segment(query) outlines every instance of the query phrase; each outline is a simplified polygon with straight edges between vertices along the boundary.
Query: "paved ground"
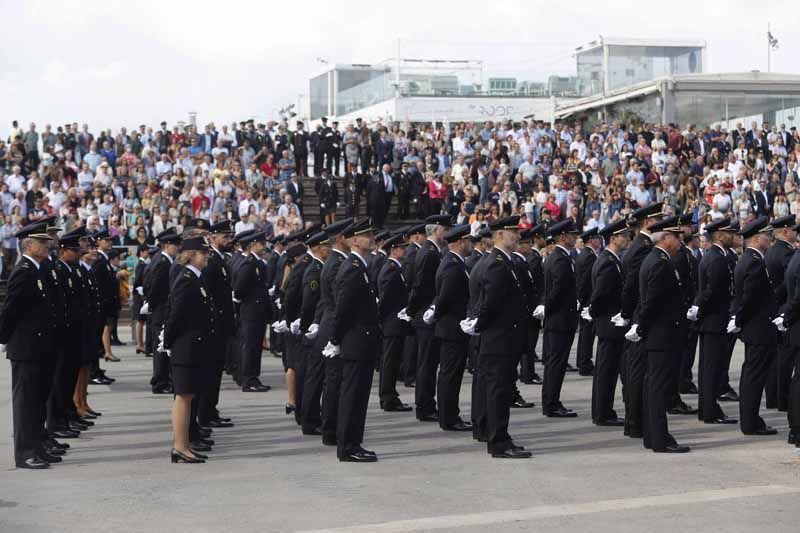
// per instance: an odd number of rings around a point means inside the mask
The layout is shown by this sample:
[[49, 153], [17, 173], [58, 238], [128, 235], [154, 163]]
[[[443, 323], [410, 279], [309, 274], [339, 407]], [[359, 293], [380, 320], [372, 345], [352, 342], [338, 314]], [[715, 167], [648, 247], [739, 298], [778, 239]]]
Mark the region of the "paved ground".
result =
[[[234, 417], [237, 427], [214, 432], [217, 443], [211, 461], [203, 465], [170, 465], [168, 456], [171, 440], [169, 421], [170, 397], [149, 394], [150, 361], [127, 347], [117, 351], [124, 362], [105, 365], [118, 380], [112, 387], [91, 386], [91, 405], [105, 413], [95, 428], [76, 440], [65, 462], [44, 472], [11, 470], [10, 436], [0, 442], [0, 532], [103, 531], [281, 531], [336, 530], [347, 531], [441, 531], [477, 532], [499, 527], [506, 531], [611, 531], [615, 532], [746, 531], [796, 532], [799, 528], [800, 467], [786, 441], [785, 415], [767, 411], [766, 421], [782, 431], [777, 437], [745, 437], [731, 426], [703, 426], [693, 417], [669, 417], [676, 439], [693, 447], [691, 454], [674, 456], [652, 454], [614, 428], [595, 428], [588, 417], [591, 380], [570, 374], [565, 385], [564, 403], [581, 414], [577, 420], [544, 419], [537, 409], [512, 412], [512, 430], [517, 441], [535, 450], [534, 458], [526, 461], [494, 461], [467, 435], [440, 432], [435, 425], [416, 422], [411, 413], [382, 413], [374, 394], [368, 417], [366, 446], [379, 452], [380, 462], [368, 466], [337, 462], [333, 449], [321, 446], [317, 438], [302, 436], [292, 420], [283, 413], [285, 396], [279, 360], [265, 355], [263, 381], [276, 388], [266, 394], [241, 394], [226, 377], [221, 403], [224, 414]], [[0, 423], [10, 435], [10, 366], [0, 364]], [[523, 386], [523, 395], [539, 403], [540, 386]], [[462, 390], [462, 408], [469, 413], [469, 379]], [[403, 400], [413, 402], [413, 390], [401, 389]], [[742, 351], [738, 346], [733, 366], [741, 365]], [[729, 414], [734, 414], [734, 405], [726, 404]]]

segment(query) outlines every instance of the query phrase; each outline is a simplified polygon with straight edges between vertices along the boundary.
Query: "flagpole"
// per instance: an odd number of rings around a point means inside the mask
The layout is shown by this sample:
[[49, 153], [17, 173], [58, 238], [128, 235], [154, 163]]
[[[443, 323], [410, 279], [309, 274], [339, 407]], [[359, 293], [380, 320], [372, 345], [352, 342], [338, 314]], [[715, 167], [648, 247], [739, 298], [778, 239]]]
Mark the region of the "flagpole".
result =
[[771, 71], [771, 53], [772, 43], [770, 23], [768, 21], [768, 51], [767, 49], [768, 55], [768, 65], [767, 72], [770, 73]]

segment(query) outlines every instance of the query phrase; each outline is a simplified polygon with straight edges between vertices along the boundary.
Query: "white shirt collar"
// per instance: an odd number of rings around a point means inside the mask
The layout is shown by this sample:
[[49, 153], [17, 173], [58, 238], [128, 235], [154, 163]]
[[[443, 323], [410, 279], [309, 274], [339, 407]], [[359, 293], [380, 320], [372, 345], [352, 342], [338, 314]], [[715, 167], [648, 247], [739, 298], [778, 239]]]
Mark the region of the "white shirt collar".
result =
[[433, 244], [436, 248], [439, 253], [441, 253], [441, 249], [439, 245], [434, 241], [432, 239], [428, 238], [427, 240]]
[[174, 259], [168, 254], [166, 252], [162, 252], [162, 255], [167, 258], [171, 265], [172, 264], [174, 263]]
[[746, 248], [755, 251], [760, 256], [763, 261], [765, 257], [763, 253], [757, 249], [752, 247], [748, 247]]
[[715, 246], [721, 250], [723, 254], [723, 255], [727, 255], [727, 252], [724, 247], [717, 243], [713, 243], [713, 246]]
[[561, 249], [567, 256], [570, 256], [570, 253], [568, 249], [561, 245], [557, 244], [556, 243], [556, 247]]
[[397, 259], [390, 257], [388, 259], [393, 262], [399, 267], [402, 269], [402, 265]]
[[663, 253], [669, 257], [670, 257], [670, 254], [665, 250], [661, 247], [656, 245], [655, 248], [662, 251]]
[[60, 262], [68, 269], [70, 273], [72, 272], [72, 268], [69, 264], [64, 261], [60, 259], [59, 258], [59, 262]]
[[224, 255], [216, 248], [212, 246], [211, 245], [212, 250], [222, 259], [224, 259]]
[[509, 254], [500, 248], [495, 246], [494, 249], [499, 251], [500, 252], [510, 261], [511, 261], [511, 258]]
[[104, 252], [102, 250], [98, 249], [98, 253], [102, 255], [107, 261], [108, 259], [108, 255]]
[[354, 251], [351, 251], [352, 254], [359, 258], [363, 265], [364, 265], [365, 269], [367, 268], [367, 263], [366, 261], [361, 255]]
[[188, 269], [194, 273], [197, 277], [198, 278], [200, 278], [201, 274], [201, 272], [195, 267], [189, 264], [188, 264], [184, 266]]
[[307, 252], [310, 257], [314, 260], [319, 261], [317, 262], [323, 263], [323, 261], [317, 257], [312, 253], [310, 249]]
[[451, 254], [455, 256], [463, 262], [461, 263], [465, 263], [465, 259], [459, 254], [456, 252], [451, 251], [453, 250], [448, 250]]
[[89, 264], [82, 260], [80, 260], [80, 265], [82, 265], [86, 270], [90, 270], [91, 268]]
[[40, 263], [32, 258], [31, 256], [23, 254], [23, 257], [27, 258], [30, 261], [34, 264], [37, 270], [41, 269], [40, 268]]
[[607, 246], [606, 250], [614, 256], [617, 260], [621, 262], [619, 255], [609, 248]]
[[513, 255], [515, 255], [526, 261], [528, 261], [527, 260], [524, 255], [520, 253], [515, 251], [514, 253], [513, 251]]
[[347, 256], [348, 255], [344, 252], [336, 248], [332, 248], [332, 250], [336, 252], [342, 256], [342, 258], [346, 258]]

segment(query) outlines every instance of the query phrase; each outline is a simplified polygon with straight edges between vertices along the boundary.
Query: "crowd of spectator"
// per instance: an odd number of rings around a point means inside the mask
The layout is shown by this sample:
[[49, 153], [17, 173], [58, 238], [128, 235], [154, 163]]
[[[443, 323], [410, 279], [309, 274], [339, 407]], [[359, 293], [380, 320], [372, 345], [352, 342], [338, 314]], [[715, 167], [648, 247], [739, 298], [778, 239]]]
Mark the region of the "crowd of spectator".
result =
[[192, 218], [231, 219], [237, 232], [256, 227], [271, 235], [286, 234], [303, 226], [303, 176], [317, 173], [315, 188], [320, 208], [318, 217], [332, 222], [338, 212], [371, 216], [380, 222], [423, 217], [446, 212], [475, 227], [502, 215], [521, 214], [521, 226], [573, 217], [580, 229], [605, 225], [651, 202], [663, 203], [668, 213], [692, 212], [698, 225], [726, 215], [742, 223], [762, 214], [777, 217], [800, 212], [798, 185], [800, 138], [796, 129], [755, 122], [726, 130], [719, 126], [641, 124], [522, 121], [446, 124], [383, 122], [368, 124], [360, 119], [341, 130], [324, 122], [308, 133], [298, 124], [247, 121], [221, 126], [146, 126], [92, 132], [87, 125], [69, 124], [39, 131], [33, 122], [23, 129], [15, 120], [9, 133], [0, 135], [0, 204], [3, 216], [0, 231], [6, 273], [16, 257], [15, 231], [26, 224], [55, 214], [66, 229], [84, 224], [108, 228], [118, 246], [153, 243], [153, 236], [173, 225], [179, 232]]

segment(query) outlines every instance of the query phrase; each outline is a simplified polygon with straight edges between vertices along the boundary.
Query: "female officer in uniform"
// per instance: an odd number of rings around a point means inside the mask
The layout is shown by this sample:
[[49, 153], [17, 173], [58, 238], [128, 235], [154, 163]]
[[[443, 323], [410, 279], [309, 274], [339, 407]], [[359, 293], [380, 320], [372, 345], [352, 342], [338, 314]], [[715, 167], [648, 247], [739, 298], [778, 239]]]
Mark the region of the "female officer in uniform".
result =
[[172, 411], [174, 443], [171, 453], [171, 462], [202, 463], [207, 457], [191, 450], [189, 443], [189, 430], [192, 398], [196, 394], [205, 392], [213, 354], [209, 351], [215, 331], [212, 302], [201, 278], [201, 272], [206, 266], [210, 249], [204, 237], [195, 237], [184, 240], [177, 262], [184, 267], [175, 279], [170, 290], [170, 306], [164, 330], [163, 345], [171, 360], [175, 398]]

